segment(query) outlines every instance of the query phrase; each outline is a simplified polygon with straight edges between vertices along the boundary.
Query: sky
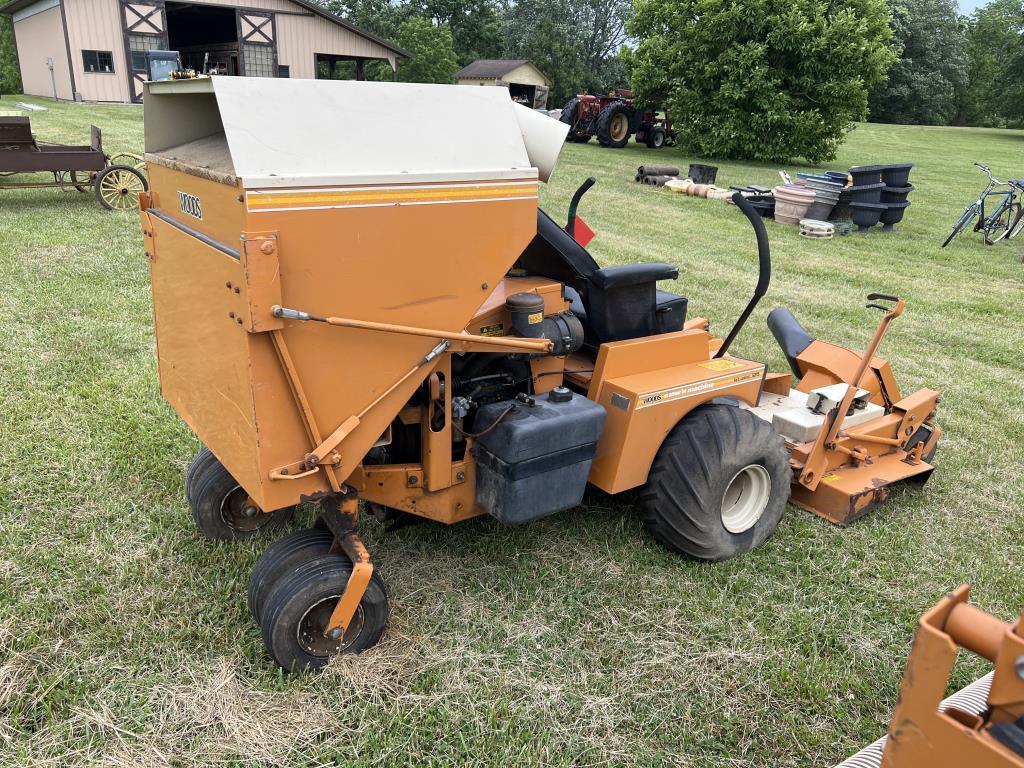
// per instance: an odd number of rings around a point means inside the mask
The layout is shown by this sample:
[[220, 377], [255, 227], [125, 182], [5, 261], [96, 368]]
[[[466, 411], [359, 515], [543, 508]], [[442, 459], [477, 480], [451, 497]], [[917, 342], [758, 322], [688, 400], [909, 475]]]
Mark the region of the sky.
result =
[[967, 15], [971, 14], [974, 10], [987, 4], [987, 0], [958, 0], [958, 5], [961, 13]]

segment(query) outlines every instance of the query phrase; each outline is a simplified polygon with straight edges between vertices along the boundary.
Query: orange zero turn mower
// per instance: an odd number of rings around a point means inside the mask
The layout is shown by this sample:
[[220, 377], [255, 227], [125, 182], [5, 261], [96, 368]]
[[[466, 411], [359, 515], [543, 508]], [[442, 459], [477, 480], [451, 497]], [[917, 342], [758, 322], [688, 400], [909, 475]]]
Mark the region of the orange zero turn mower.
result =
[[[248, 600], [271, 656], [286, 669], [318, 668], [334, 653], [360, 651], [378, 642], [389, 615], [384, 586], [357, 534], [360, 508], [393, 522], [410, 516], [451, 524], [484, 514], [515, 525], [579, 505], [588, 484], [611, 495], [635, 489], [645, 528], [671, 551], [708, 561], [733, 557], [763, 543], [775, 529], [789, 500], [838, 524], [848, 523], [886, 499], [894, 482], [927, 479], [940, 431], [934, 423], [937, 391], [901, 395], [888, 363], [875, 355], [884, 334], [905, 306], [896, 296], [872, 295], [884, 315], [865, 353], [814, 340], [787, 311], [775, 310], [768, 320], [788, 356], [793, 372], [769, 373], [763, 363], [730, 354], [735, 338], [769, 287], [770, 255], [764, 224], [741, 196], [734, 200], [756, 231], [760, 276], [754, 295], [727, 335], [718, 339], [703, 318], [686, 318], [687, 299], [656, 287], [679, 274], [667, 263], [600, 267], [588, 252], [574, 213], [591, 181], [579, 189], [564, 228], [538, 207], [538, 187], [552, 172], [568, 126], [511, 103], [505, 90], [410, 84], [213, 77], [201, 80], [146, 84], [145, 122], [150, 191], [142, 197], [141, 222], [150, 263], [161, 392], [205, 445], [188, 470], [187, 494], [199, 530], [209, 539], [238, 539], [283, 527], [301, 502], [320, 505], [318, 526], [287, 535], [269, 547], [254, 568]], [[400, 110], [419, 115], [414, 134], [376, 118]]]

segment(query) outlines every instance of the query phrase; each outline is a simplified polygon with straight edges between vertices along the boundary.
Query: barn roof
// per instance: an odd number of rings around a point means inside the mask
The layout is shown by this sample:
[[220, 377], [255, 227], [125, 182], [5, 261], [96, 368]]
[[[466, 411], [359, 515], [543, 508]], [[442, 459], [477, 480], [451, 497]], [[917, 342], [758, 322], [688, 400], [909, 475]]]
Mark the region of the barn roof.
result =
[[455, 78], [499, 78], [520, 66], [530, 64], [536, 68], [529, 60], [501, 59], [478, 59], [457, 72]]
[[[411, 59], [416, 57], [412, 53], [368, 31], [363, 29], [328, 11], [322, 6], [311, 0], [288, 0], [313, 13], [358, 35], [375, 42], [393, 52], [398, 56]], [[11, 2], [0, 5], [0, 14], [12, 14], [29, 6], [38, 0], [11, 0]], [[245, 4], [240, 0], [238, 6]]]

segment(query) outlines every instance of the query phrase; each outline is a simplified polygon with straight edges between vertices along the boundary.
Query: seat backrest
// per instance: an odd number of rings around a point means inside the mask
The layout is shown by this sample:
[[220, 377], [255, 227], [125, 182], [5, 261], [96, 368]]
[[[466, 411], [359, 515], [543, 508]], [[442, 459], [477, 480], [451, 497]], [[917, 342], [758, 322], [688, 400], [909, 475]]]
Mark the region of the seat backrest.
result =
[[537, 234], [524, 251], [518, 261], [518, 265], [529, 273], [543, 276], [564, 283], [585, 294], [588, 280], [600, 267], [590, 254], [570, 235], [538, 207]]
[[32, 135], [30, 122], [28, 117], [18, 116], [0, 116], [0, 147], [11, 148], [7, 151], [20, 151], [31, 150], [36, 145]]

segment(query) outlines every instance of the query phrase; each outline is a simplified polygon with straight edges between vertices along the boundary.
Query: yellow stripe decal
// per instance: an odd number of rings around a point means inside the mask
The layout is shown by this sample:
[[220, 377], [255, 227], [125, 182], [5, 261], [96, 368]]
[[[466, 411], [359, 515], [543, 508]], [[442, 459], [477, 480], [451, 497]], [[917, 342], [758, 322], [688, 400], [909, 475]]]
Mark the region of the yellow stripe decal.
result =
[[367, 188], [344, 190], [321, 190], [306, 192], [301, 191], [274, 193], [251, 192], [247, 194], [247, 203], [250, 210], [280, 209], [312, 207], [335, 207], [444, 202], [473, 202], [483, 200], [517, 198], [528, 199], [537, 197], [536, 183], [521, 185], [458, 186], [379, 189]]

